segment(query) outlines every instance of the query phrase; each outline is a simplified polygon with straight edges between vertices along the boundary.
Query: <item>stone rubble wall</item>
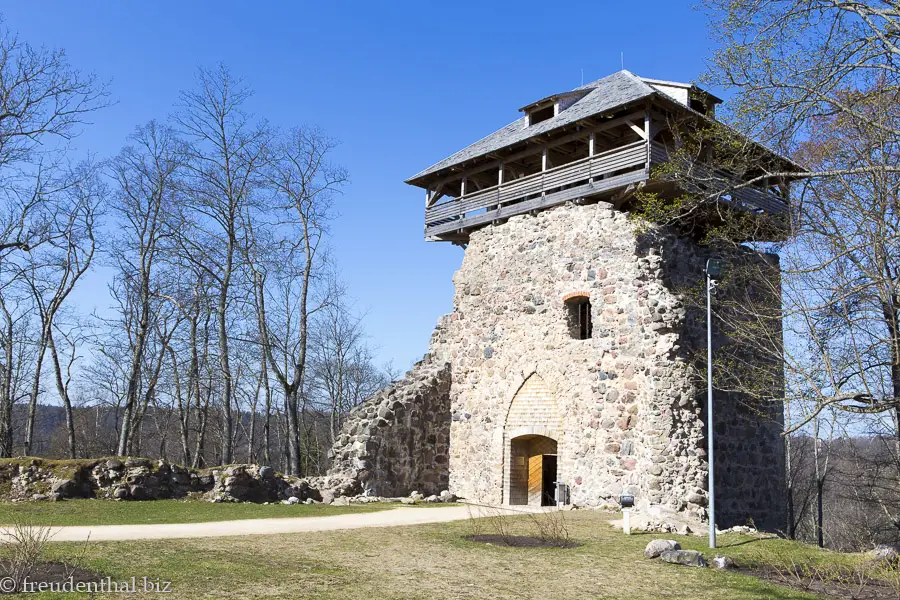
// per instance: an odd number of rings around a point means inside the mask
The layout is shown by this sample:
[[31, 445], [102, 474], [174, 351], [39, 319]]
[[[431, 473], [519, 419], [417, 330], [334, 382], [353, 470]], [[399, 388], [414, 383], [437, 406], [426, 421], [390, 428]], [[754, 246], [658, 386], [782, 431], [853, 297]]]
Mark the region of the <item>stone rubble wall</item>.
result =
[[294, 497], [301, 501], [308, 499], [321, 500], [319, 492], [310, 486], [308, 481], [276, 473], [271, 467], [255, 465], [232, 465], [208, 469], [192, 469], [161, 460], [157, 461], [139, 458], [53, 461], [35, 458], [0, 462], [0, 484], [2, 499], [16, 501], [62, 500], [77, 498], [87, 498], [142, 501], [193, 496], [215, 502], [274, 502]]
[[[451, 448], [451, 491], [465, 498], [501, 504], [508, 465], [507, 450], [511, 438], [524, 428], [506, 431], [511, 402], [528, 379], [536, 376], [551, 390], [562, 427], [536, 420], [531, 430], [545, 429], [558, 443], [559, 478], [569, 483], [572, 502], [582, 506], [615, 506], [621, 493], [631, 493], [648, 503], [679, 503], [699, 516], [705, 503], [702, 423], [698, 420], [697, 389], [686, 364], [675, 357], [685, 312], [678, 294], [667, 288], [662, 279], [664, 259], [657, 250], [641, 250], [630, 218], [604, 204], [584, 206], [566, 205], [473, 232], [460, 270], [455, 274], [455, 311], [442, 325], [438, 348], [431, 351], [453, 365]], [[586, 341], [572, 338], [563, 298], [578, 291], [590, 295], [594, 336]]]
[[450, 365], [428, 358], [418, 363], [400, 380], [395, 382], [352, 410], [332, 450], [334, 464], [319, 487], [335, 494], [348, 495], [360, 492], [377, 496], [406, 496], [415, 490], [426, 495], [435, 495], [447, 489], [449, 479], [448, 462], [450, 438]]
[[[583, 206], [570, 204], [531, 215], [515, 216], [503, 224], [472, 231], [461, 267], [455, 275], [454, 312], [439, 322], [429, 353], [452, 366], [450, 472], [450, 491], [473, 501], [504, 503], [511, 463], [510, 442], [518, 435], [541, 434], [558, 442], [558, 478], [569, 484], [572, 503], [583, 506], [615, 507], [621, 493], [632, 493], [643, 506], [663, 505], [695, 519], [706, 519], [707, 492], [704, 414], [705, 386], [696, 363], [705, 353], [705, 316], [685, 305], [685, 290], [703, 290], [703, 270], [711, 249], [657, 230], [644, 230], [628, 216], [602, 203]], [[738, 415], [726, 405], [716, 421], [727, 420], [736, 439], [719, 439], [720, 459], [738, 461], [730, 472], [741, 472], [746, 464], [755, 464], [752, 476], [731, 479], [719, 515], [720, 527], [753, 512], [758, 522], [779, 511], [773, 504], [783, 483], [779, 414], [764, 424], [755, 414]], [[574, 294], [591, 297], [593, 334], [590, 340], [573, 339], [563, 299]], [[538, 378], [552, 398], [543, 406], [530, 406], [533, 422], [521, 423], [521, 411], [510, 409], [530, 378]], [[759, 260], [758, 254], [748, 251], [729, 260]], [[741, 447], [738, 457], [729, 450]]]
[[[686, 295], [704, 293], [704, 265], [714, 250], [639, 223], [604, 203], [585, 205], [568, 204], [472, 232], [461, 266], [455, 275], [454, 312], [440, 319], [432, 337], [427, 360], [417, 365], [402, 379], [352, 411], [334, 448], [334, 467], [319, 488], [387, 496], [405, 495], [414, 490], [434, 493], [443, 489], [470, 501], [494, 504], [525, 501], [521, 491], [523, 450], [544, 437], [556, 443], [557, 479], [569, 485], [571, 503], [581, 506], [614, 508], [621, 494], [634, 494], [640, 509], [669, 511], [695, 523], [707, 519], [707, 465], [705, 419], [705, 312]], [[784, 467], [780, 410], [746, 410], [742, 398], [717, 393], [716, 425], [718, 526], [745, 524], [749, 518], [767, 528], [781, 527]], [[589, 340], [576, 339], [565, 299], [589, 297], [594, 332]], [[746, 248], [726, 258], [735, 265], [769, 260]], [[716, 345], [728, 344], [727, 336], [718, 335]]]

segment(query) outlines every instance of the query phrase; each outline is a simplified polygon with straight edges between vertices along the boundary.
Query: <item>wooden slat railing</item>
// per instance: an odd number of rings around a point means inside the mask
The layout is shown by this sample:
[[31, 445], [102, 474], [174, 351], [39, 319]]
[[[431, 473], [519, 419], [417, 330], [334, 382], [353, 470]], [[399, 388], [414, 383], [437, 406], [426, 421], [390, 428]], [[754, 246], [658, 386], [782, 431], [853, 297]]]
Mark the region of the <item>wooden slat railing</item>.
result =
[[[534, 209], [533, 205], [549, 206], [569, 199], [575, 189], [581, 195], [588, 195], [593, 192], [610, 189], [615, 185], [624, 185], [646, 178], [647, 145], [643, 140], [590, 156], [545, 171], [469, 193], [459, 198], [454, 198], [427, 208], [425, 216], [426, 235], [435, 235], [490, 222], [495, 219], [507, 217]], [[631, 174], [625, 179], [609, 176], [623, 170], [632, 170], [641, 169], [638, 175]]]

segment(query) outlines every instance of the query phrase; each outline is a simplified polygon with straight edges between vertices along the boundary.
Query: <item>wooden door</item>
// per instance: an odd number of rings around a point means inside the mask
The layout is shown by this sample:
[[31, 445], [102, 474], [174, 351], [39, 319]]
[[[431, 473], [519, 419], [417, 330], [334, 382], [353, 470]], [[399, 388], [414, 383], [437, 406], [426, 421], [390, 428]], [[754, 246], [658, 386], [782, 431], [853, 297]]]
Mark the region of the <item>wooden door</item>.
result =
[[543, 455], [537, 454], [528, 457], [528, 505], [541, 505], [541, 501], [543, 490]]

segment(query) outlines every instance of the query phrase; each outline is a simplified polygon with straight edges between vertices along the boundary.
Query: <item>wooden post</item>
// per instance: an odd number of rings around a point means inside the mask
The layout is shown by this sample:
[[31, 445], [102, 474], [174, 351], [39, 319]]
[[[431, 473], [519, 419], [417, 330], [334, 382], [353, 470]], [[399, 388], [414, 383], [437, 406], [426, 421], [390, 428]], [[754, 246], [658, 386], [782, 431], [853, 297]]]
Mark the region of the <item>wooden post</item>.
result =
[[425, 193], [426, 203], [426, 208], [430, 207], [431, 193], [431, 189], [427, 188]]
[[467, 178], [464, 176], [461, 181], [460, 196], [461, 197], [465, 196], [466, 192], [467, 182]]
[[546, 171], [547, 170], [548, 160], [548, 148], [544, 147], [542, 151], [542, 171]]
[[503, 163], [502, 160], [499, 164], [498, 175], [498, 186], [501, 186], [503, 182]]
[[589, 176], [588, 181], [593, 183], [593, 161], [589, 159], [595, 154], [595, 132], [591, 132], [589, 136], [589, 154], [588, 171]]
[[649, 176], [651, 165], [651, 141], [650, 130], [651, 120], [649, 106], [645, 109], [644, 116], [644, 134], [646, 146], [646, 153], [645, 168]]

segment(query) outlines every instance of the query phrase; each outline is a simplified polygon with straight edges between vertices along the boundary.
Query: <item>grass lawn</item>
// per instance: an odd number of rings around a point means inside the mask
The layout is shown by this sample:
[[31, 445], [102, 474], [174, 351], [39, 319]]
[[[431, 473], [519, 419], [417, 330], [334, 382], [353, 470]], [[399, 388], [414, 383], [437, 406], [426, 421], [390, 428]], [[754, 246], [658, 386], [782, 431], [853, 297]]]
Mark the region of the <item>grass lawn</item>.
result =
[[[643, 548], [655, 535], [645, 534], [626, 536], [606, 525], [610, 515], [593, 511], [577, 511], [565, 514], [571, 536], [583, 545], [566, 549], [501, 547], [475, 543], [463, 538], [472, 532], [470, 522], [285, 535], [209, 539], [90, 543], [80, 564], [118, 580], [144, 576], [172, 581], [170, 598], [310, 598], [339, 600], [504, 599], [539, 599], [556, 598], [601, 599], [664, 598], [668, 600], [732, 599], [739, 600], [800, 600], [815, 596], [766, 583], [743, 573], [674, 566], [642, 557]], [[853, 561], [855, 557], [832, 553], [780, 539], [756, 539], [732, 534], [720, 537], [721, 550], [746, 567], [767, 560]], [[81, 545], [52, 543], [50, 553], [59, 559], [79, 555]], [[669, 536], [686, 547], [705, 551], [705, 537]], [[518, 517], [509, 521], [514, 534], [529, 532], [527, 518]], [[78, 594], [44, 594], [27, 594], [37, 598], [77, 598]], [[159, 598], [152, 594], [131, 594], [132, 597]]]
[[69, 500], [58, 502], [44, 502], [0, 503], [0, 524], [26, 523], [36, 525], [66, 526], [71, 525], [108, 525], [131, 524], [188, 523], [248, 519], [328, 516], [349, 513], [368, 512], [392, 508], [396, 505], [382, 503], [356, 504], [349, 506], [334, 506], [319, 504], [308, 505], [302, 504], [292, 505], [272, 504], [266, 505], [247, 503], [215, 503], [199, 500], [162, 500], [138, 502], [96, 500]]

